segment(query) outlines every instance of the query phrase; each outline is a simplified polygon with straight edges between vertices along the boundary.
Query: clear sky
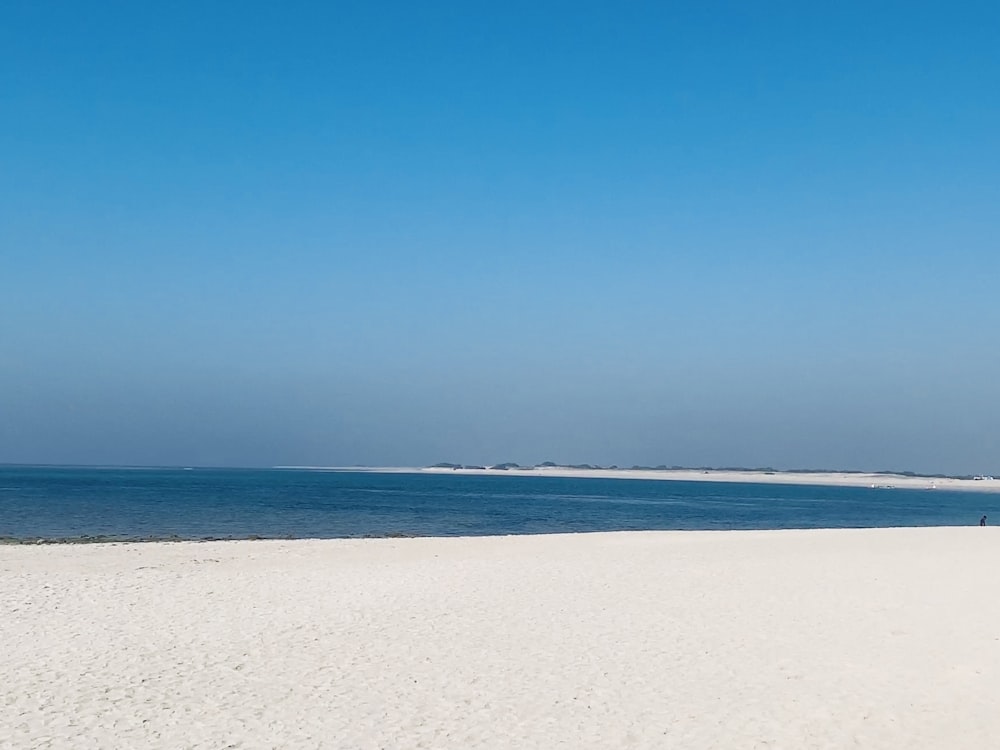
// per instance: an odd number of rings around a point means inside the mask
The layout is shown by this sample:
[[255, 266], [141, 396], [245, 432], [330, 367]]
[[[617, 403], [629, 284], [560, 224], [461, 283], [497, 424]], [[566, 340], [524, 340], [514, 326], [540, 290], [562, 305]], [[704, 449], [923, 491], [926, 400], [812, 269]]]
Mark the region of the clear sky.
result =
[[84, 3], [9, 0], [0, 7], [0, 462], [233, 465], [542, 461], [923, 470], [955, 473], [1000, 471], [1000, 7], [983, 3], [256, 2]]

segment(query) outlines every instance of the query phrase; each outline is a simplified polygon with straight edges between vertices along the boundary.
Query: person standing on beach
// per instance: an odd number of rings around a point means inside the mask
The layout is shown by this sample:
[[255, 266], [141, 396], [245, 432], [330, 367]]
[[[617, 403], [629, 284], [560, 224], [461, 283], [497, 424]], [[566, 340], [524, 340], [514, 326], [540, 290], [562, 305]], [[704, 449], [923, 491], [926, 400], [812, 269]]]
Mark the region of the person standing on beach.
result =
[[987, 516], [983, 515], [980, 520], [979, 524], [982, 528], [986, 526]]

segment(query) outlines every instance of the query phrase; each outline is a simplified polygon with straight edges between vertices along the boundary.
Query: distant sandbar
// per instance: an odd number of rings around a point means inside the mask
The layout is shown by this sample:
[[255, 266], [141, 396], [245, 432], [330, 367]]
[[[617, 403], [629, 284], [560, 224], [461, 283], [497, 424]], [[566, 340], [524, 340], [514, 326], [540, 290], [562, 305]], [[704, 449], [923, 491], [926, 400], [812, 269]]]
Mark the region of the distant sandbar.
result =
[[288, 466], [275, 468], [384, 473], [438, 474], [489, 476], [535, 476], [581, 478], [658, 480], [665, 481], [710, 482], [861, 487], [880, 489], [909, 489], [1000, 492], [1000, 481], [991, 477], [974, 478], [936, 477], [885, 473], [843, 472], [816, 472], [736, 470], [583, 468], [553, 465], [526, 467], [507, 464], [502, 467], [476, 468], [443, 465], [428, 467], [354, 467]]

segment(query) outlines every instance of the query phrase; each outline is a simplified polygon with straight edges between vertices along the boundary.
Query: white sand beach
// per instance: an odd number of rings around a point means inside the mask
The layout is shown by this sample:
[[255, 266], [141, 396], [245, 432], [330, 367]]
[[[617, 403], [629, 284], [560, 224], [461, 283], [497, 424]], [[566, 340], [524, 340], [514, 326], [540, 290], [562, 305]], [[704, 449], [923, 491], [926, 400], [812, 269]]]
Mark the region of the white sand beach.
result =
[[708, 470], [684, 469], [580, 469], [558, 466], [539, 466], [529, 469], [454, 469], [433, 467], [421, 468], [387, 468], [370, 470], [381, 472], [408, 472], [483, 475], [524, 476], [546, 476], [580, 478], [633, 479], [673, 481], [779, 484], [862, 487], [924, 489], [1000, 492], [1000, 481], [991, 477], [980, 479], [965, 479], [949, 477], [925, 477], [896, 474], [856, 472], [824, 472]]
[[584, 469], [562, 466], [542, 466], [502, 469], [486, 468], [402, 467], [278, 466], [272, 468], [311, 470], [315, 471], [461, 475], [482, 476], [515, 476], [651, 480], [668, 481], [746, 483], [859, 487], [988, 492], [1000, 492], [1000, 479], [985, 476], [978, 479], [950, 477], [932, 477], [885, 473], [822, 471], [787, 471], [668, 469]]
[[953, 750], [993, 747], [1000, 728], [1000, 602], [993, 579], [1000, 564], [1000, 532], [976, 527], [954, 528], [741, 532], [641, 532], [523, 537], [31, 546], [0, 546], [1, 644], [0, 748], [881, 748]]

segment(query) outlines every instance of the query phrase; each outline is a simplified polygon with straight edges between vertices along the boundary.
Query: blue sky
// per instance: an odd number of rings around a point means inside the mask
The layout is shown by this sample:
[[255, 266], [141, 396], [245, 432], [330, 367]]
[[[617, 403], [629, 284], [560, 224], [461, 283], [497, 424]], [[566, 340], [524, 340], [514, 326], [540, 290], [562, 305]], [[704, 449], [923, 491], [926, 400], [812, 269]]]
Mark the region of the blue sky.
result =
[[545, 3], [263, 3], [79, 4], [14, 1], [0, 9], [0, 461], [185, 465], [408, 464], [510, 460], [1000, 472], [1000, 96], [1000, 7], [992, 3]]

